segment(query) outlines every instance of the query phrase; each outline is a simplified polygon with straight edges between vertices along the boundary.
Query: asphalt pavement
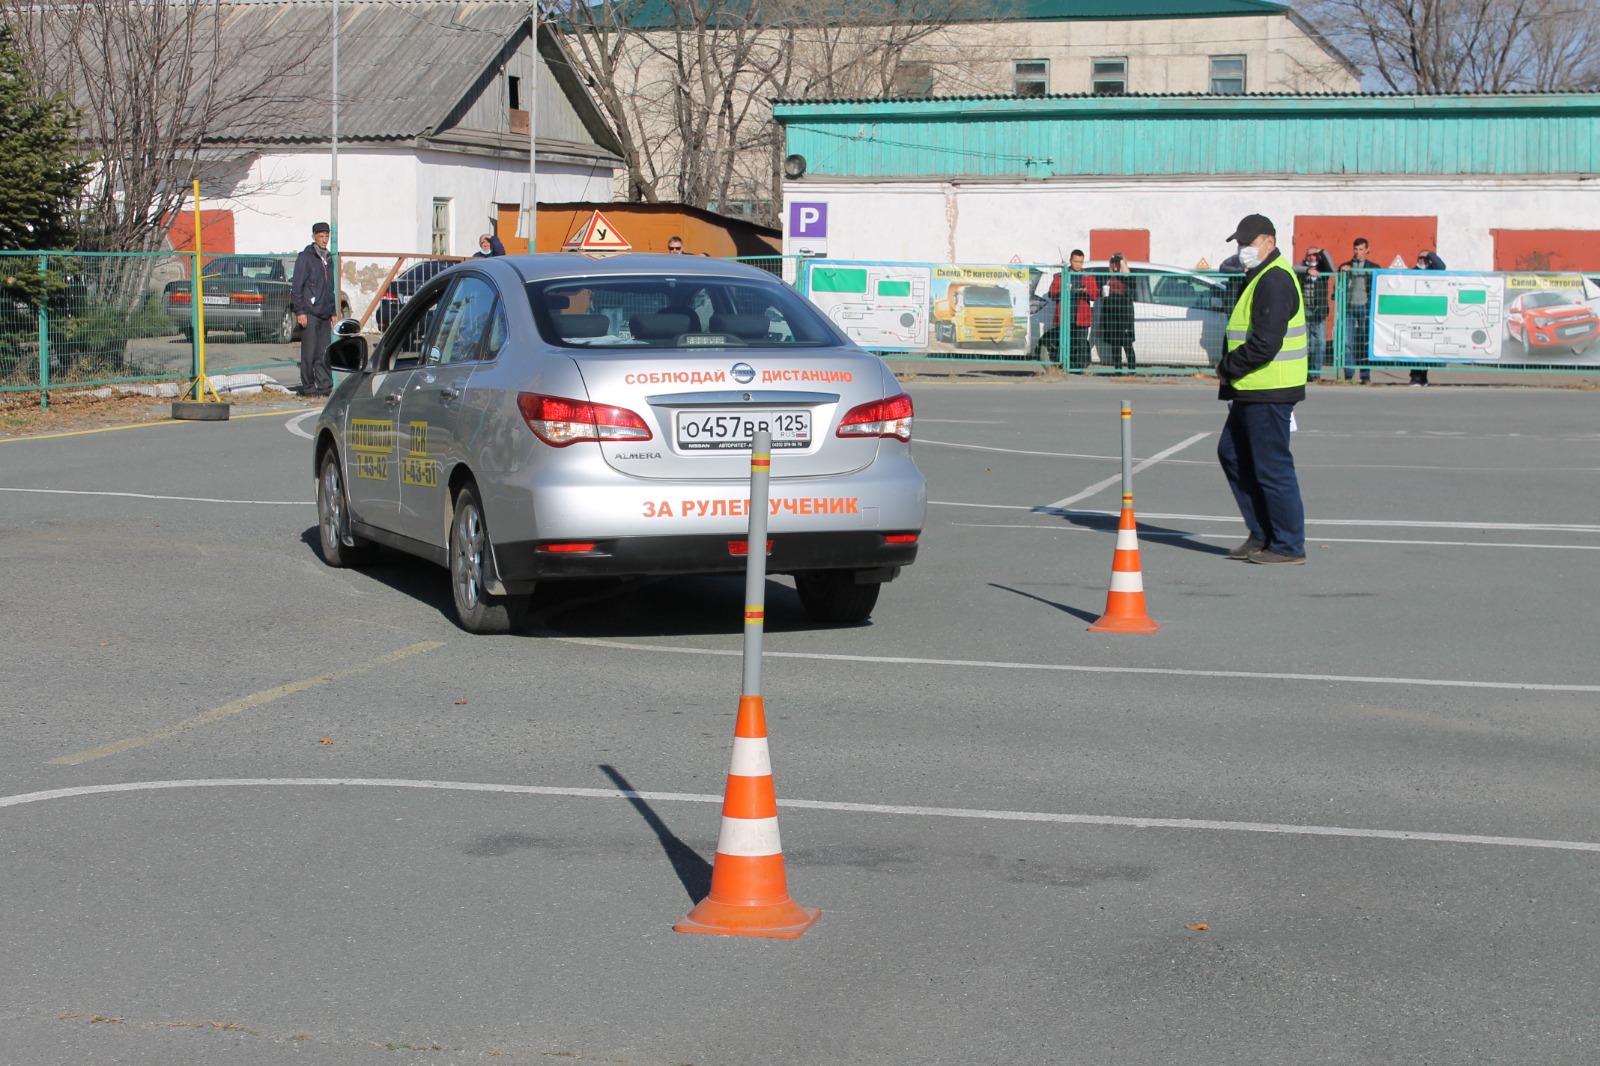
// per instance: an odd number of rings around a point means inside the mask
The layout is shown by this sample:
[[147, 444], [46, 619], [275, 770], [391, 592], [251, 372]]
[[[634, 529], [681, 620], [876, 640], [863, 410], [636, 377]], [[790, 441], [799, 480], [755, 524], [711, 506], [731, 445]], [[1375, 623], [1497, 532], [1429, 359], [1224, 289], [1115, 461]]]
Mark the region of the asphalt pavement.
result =
[[[526, 634], [472, 638], [453, 625], [444, 571], [394, 554], [367, 571], [330, 571], [316, 553], [308, 418], [294, 412], [0, 442], [0, 553], [10, 622], [0, 765], [0, 1064], [576, 1061], [652, 1066], [744, 1064], [1542, 1063], [1595, 1062], [1600, 668], [1593, 653], [1600, 591], [1600, 441], [1592, 390], [1317, 386], [1299, 410], [1295, 447], [1308, 513], [1308, 566], [1261, 568], [1224, 558], [1244, 533], [1213, 456], [1224, 410], [1203, 382], [915, 382], [917, 461], [929, 478], [930, 514], [920, 560], [885, 590], [869, 626], [810, 625], [787, 579], [770, 580], [764, 684], [789, 889], [823, 917], [798, 941], [678, 935], [671, 928], [707, 890], [740, 683], [743, 582], [701, 577], [541, 587]], [[1154, 636], [1087, 633], [1106, 603], [1120, 490], [1119, 400], [1132, 400], [1142, 569]]]

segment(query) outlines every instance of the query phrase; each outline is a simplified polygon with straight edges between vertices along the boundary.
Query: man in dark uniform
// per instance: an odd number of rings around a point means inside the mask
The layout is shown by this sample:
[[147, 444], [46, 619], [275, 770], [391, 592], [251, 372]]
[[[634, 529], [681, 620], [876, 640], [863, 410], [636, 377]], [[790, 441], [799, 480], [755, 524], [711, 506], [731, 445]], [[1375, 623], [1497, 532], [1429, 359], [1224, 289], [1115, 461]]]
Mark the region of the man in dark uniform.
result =
[[330, 234], [328, 223], [318, 222], [312, 228], [313, 239], [296, 259], [292, 287], [292, 307], [301, 328], [300, 395], [326, 397], [332, 392], [332, 377], [327, 352], [331, 337], [330, 320], [337, 308], [332, 275], [332, 255], [329, 249]]
[[1229, 553], [1229, 558], [1260, 564], [1304, 564], [1304, 511], [1289, 443], [1294, 404], [1304, 399], [1307, 376], [1307, 322], [1300, 282], [1276, 247], [1274, 226], [1267, 217], [1254, 213], [1242, 219], [1229, 241], [1238, 241], [1240, 261], [1246, 272], [1244, 288], [1226, 326], [1226, 352], [1218, 364], [1219, 398], [1229, 402], [1229, 412], [1218, 448], [1218, 458], [1250, 534], [1246, 540]]

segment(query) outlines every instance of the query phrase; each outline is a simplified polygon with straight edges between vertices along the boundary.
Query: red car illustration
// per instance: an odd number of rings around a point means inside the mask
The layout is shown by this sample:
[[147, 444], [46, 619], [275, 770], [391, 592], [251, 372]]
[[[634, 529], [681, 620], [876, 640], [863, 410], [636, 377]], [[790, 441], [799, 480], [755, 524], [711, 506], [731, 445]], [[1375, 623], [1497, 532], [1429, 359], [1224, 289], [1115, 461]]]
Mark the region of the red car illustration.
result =
[[1508, 308], [1507, 328], [1511, 337], [1519, 341], [1530, 350], [1547, 348], [1570, 347], [1575, 352], [1581, 351], [1600, 334], [1600, 318], [1593, 309], [1583, 303], [1581, 293], [1559, 290], [1541, 290], [1525, 293], [1514, 300]]

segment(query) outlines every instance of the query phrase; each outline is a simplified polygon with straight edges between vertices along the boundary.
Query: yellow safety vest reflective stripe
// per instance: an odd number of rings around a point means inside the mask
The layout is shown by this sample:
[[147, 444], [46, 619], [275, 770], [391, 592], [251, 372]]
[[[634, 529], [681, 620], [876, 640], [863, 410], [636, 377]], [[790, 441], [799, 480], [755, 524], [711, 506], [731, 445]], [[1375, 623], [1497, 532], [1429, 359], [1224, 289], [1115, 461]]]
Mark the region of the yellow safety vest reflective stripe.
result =
[[1305, 385], [1308, 377], [1307, 348], [1308, 344], [1304, 300], [1297, 279], [1280, 254], [1248, 284], [1239, 298], [1227, 324], [1226, 341], [1229, 354], [1242, 346], [1250, 331], [1253, 295], [1256, 286], [1269, 270], [1282, 270], [1288, 275], [1296, 295], [1297, 307], [1289, 322], [1281, 348], [1272, 361], [1231, 383], [1232, 388], [1238, 391], [1273, 390]]

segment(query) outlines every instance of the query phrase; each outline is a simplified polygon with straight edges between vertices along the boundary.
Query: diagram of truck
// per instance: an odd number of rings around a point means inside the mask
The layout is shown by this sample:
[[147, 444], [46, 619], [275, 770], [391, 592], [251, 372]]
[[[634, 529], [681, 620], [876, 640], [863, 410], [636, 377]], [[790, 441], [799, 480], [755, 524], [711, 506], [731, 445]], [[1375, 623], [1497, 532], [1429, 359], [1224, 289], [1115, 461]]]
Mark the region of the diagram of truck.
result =
[[994, 345], [1015, 345], [1020, 337], [1012, 290], [1006, 286], [978, 281], [951, 281], [945, 295], [934, 301], [932, 310], [935, 340], [952, 344], [959, 349], [975, 344]]
[[931, 268], [907, 264], [827, 263], [814, 261], [808, 264], [808, 294], [813, 304], [840, 326], [856, 343], [869, 350], [919, 350], [928, 347]]

